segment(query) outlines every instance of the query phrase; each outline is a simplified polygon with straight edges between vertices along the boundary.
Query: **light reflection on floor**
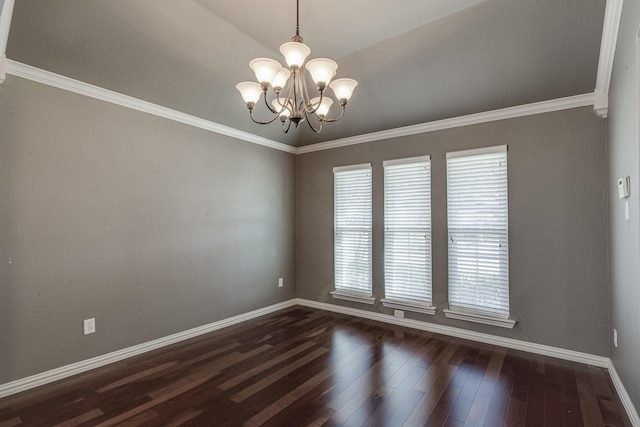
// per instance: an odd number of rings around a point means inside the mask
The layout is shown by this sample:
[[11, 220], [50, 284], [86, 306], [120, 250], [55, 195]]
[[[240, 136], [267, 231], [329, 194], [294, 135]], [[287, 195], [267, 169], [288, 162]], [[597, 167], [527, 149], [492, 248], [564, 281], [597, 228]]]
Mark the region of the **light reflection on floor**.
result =
[[[422, 413], [429, 413], [441, 399], [455, 401], [460, 397], [472, 401], [474, 396], [461, 394], [464, 383], [482, 385], [486, 371], [486, 363], [477, 364], [476, 357], [480, 360], [487, 355], [474, 351], [471, 360], [467, 349], [459, 353], [460, 341], [433, 337], [430, 333], [411, 332], [401, 329], [389, 329], [368, 326], [370, 334], [363, 335], [361, 327], [331, 326], [327, 345], [330, 350], [329, 363], [333, 370], [331, 389], [324, 394], [326, 406], [335, 411], [332, 421], [339, 425], [375, 425], [376, 420], [393, 420], [395, 413], [407, 413], [403, 406], [415, 407], [416, 421]], [[491, 384], [500, 387], [500, 382]]]

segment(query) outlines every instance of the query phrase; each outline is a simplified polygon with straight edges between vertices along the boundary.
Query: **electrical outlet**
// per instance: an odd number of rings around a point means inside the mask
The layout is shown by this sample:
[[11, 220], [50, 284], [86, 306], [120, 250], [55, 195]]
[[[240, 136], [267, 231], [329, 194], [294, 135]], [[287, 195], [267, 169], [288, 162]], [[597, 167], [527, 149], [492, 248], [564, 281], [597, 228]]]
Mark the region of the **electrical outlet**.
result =
[[404, 318], [404, 311], [400, 310], [394, 310], [394, 316]]
[[613, 341], [614, 345], [617, 349], [618, 346], [617, 331], [614, 327], [613, 332]]
[[279, 278], [278, 283], [278, 287], [283, 287], [283, 278]]
[[96, 329], [95, 318], [91, 318], [89, 319], [85, 319], [84, 322], [84, 335], [86, 335], [91, 334], [96, 332]]

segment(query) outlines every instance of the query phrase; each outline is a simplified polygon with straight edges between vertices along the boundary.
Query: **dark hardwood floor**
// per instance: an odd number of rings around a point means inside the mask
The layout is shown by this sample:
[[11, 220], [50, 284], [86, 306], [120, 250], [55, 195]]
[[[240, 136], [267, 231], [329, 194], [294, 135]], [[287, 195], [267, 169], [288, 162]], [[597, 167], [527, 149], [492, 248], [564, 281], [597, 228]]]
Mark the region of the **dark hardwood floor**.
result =
[[306, 308], [296, 307], [247, 322], [0, 400], [0, 426], [233, 426], [237, 425], [256, 426], [422, 426], [631, 426], [605, 369], [589, 366]]

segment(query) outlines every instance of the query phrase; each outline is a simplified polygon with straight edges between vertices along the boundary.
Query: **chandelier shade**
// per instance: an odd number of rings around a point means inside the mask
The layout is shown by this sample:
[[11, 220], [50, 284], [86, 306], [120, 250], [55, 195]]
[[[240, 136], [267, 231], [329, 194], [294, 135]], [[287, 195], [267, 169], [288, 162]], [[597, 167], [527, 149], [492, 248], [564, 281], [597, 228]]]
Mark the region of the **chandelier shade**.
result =
[[273, 82], [271, 83], [274, 88], [274, 89], [279, 88], [283, 88], [287, 82], [291, 74], [291, 72], [287, 69], [283, 67], [281, 67], [279, 72], [277, 74]]
[[344, 100], [348, 101], [350, 99], [355, 88], [359, 84], [355, 80], [347, 78], [342, 78], [334, 81], [329, 84], [335, 95], [339, 100]]
[[260, 83], [248, 82], [239, 83], [236, 87], [240, 92], [243, 99], [247, 104], [251, 103], [255, 104], [259, 100], [262, 93], [262, 89]]
[[[292, 123], [296, 126], [305, 120], [314, 132], [319, 133], [326, 122], [336, 122], [344, 116], [347, 103], [358, 83], [354, 79], [344, 78], [333, 80], [337, 72], [338, 64], [329, 58], [317, 58], [306, 61], [312, 50], [303, 41], [299, 31], [299, 0], [296, 0], [296, 33], [290, 40], [279, 47], [288, 68], [282, 66], [278, 61], [268, 58], [255, 58], [249, 64], [255, 75], [257, 82], [242, 82], [236, 86], [249, 110], [251, 120], [259, 124], [269, 124], [279, 118], [284, 132], [288, 132]], [[340, 105], [340, 111], [336, 118], [327, 117], [334, 101], [325, 90], [327, 86], [331, 87], [334, 94]], [[264, 101], [264, 105], [271, 115], [265, 120], [257, 119], [254, 115], [254, 110], [261, 97]], [[307, 85], [308, 75], [315, 85], [316, 97], [310, 99], [309, 94], [313, 92]]]
[[311, 103], [312, 107], [316, 109], [316, 114], [319, 116], [324, 117], [328, 112], [334, 101], [328, 97], [323, 97], [322, 100], [318, 97], [311, 99], [310, 103]]
[[267, 83], [272, 84], [275, 80], [282, 67], [277, 61], [267, 58], [258, 58], [253, 60], [249, 64], [250, 68], [254, 71], [258, 83]]
[[313, 59], [307, 62], [306, 69], [310, 74], [314, 82], [317, 84], [321, 83], [328, 84], [335, 75], [338, 67], [338, 64], [334, 61], [324, 58], [316, 58], [318, 59]]
[[285, 43], [280, 46], [280, 51], [283, 55], [287, 64], [291, 68], [296, 67], [298, 68], [302, 66], [304, 62], [311, 52], [310, 48], [301, 42], [290, 41]]

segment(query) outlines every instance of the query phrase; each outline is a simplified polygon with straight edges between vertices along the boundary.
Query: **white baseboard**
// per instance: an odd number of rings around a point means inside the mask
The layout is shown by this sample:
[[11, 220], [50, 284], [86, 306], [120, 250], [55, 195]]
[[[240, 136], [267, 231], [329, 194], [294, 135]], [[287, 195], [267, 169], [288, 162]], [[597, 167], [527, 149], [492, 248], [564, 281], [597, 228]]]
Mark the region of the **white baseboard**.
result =
[[470, 331], [458, 328], [404, 318], [358, 309], [298, 298], [295, 303], [298, 305], [359, 317], [416, 329], [504, 347], [536, 354], [553, 357], [560, 359], [582, 363], [607, 369], [617, 392], [623, 404], [625, 410], [634, 427], [640, 427], [640, 417], [618, 374], [610, 358], [560, 348]]
[[630, 397], [627, 392], [625, 387], [615, 368], [611, 360], [608, 367], [609, 374], [611, 379], [629, 418], [631, 422], [634, 427], [640, 427], [640, 417]]
[[444, 325], [404, 318], [368, 311], [298, 298], [295, 302], [299, 305], [355, 316], [411, 328], [460, 338], [504, 347], [581, 363], [599, 367], [607, 368], [611, 365], [609, 358], [555, 347], [481, 333]]
[[131, 357], [160, 348], [249, 320], [287, 308], [295, 306], [295, 299], [287, 301], [228, 318], [151, 341], [64, 366], [31, 376], [0, 385], [0, 398], [15, 394], [24, 391], [62, 379]]
[[8, 396], [59, 380], [109, 364], [230, 326], [287, 308], [297, 305], [359, 317], [416, 329], [504, 347], [581, 363], [607, 368], [615, 388], [634, 427], [640, 427], [640, 417], [613, 364], [609, 358], [513, 339], [490, 335], [442, 325], [341, 306], [298, 298], [259, 309], [141, 344], [51, 370], [11, 382], [0, 385], [0, 398]]

